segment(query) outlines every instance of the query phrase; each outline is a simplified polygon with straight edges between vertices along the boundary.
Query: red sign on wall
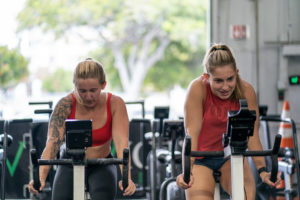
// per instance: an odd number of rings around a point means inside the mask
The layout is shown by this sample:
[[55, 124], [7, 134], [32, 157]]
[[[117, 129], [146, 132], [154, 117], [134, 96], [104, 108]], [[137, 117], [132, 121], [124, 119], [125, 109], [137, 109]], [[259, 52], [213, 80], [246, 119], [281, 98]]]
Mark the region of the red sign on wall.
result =
[[231, 37], [234, 39], [247, 39], [249, 34], [248, 33], [249, 31], [247, 25], [232, 25], [231, 28]]

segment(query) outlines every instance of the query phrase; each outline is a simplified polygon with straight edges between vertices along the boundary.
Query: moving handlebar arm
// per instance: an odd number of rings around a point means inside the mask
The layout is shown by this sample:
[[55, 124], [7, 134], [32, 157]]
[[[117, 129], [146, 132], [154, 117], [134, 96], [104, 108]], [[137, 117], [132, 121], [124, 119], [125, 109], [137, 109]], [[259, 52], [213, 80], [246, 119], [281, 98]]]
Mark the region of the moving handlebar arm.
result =
[[[224, 157], [224, 152], [222, 151], [191, 151], [191, 137], [190, 135], [186, 135], [184, 143], [183, 151], [184, 161], [183, 167], [184, 175], [184, 181], [188, 184], [190, 180], [191, 162], [190, 158], [193, 157]], [[256, 151], [246, 151], [241, 155], [246, 156], [271, 156], [272, 159], [271, 181], [275, 183], [277, 175], [278, 169], [278, 153], [280, 148], [281, 136], [280, 134], [276, 135], [274, 145], [272, 150]]]
[[[111, 164], [117, 165], [122, 164], [123, 166], [122, 175], [123, 173], [122, 180], [123, 188], [126, 189], [128, 185], [128, 172], [129, 154], [129, 150], [130, 149], [126, 148], [123, 151], [123, 159], [115, 158], [108, 158], [90, 159], [84, 160], [82, 161], [82, 165], [113, 165]], [[33, 165], [33, 170], [34, 188], [38, 191], [40, 186], [39, 173], [39, 165], [73, 165], [75, 160], [71, 159], [57, 159], [49, 160], [37, 159], [36, 149], [32, 149], [31, 152], [31, 158]]]

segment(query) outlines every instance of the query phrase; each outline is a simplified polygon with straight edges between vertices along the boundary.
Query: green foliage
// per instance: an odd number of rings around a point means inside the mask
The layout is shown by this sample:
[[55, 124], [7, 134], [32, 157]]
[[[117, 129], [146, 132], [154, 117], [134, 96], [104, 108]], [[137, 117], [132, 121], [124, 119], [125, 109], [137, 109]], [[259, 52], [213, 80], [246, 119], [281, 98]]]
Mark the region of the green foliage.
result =
[[106, 76], [107, 81], [110, 87], [115, 90], [121, 91], [122, 89], [118, 71], [114, 66], [114, 59], [111, 53], [105, 49], [104, 48], [100, 48], [91, 52], [90, 53], [91, 57], [95, 59], [101, 63], [104, 69]]
[[203, 58], [204, 53], [204, 49], [199, 49], [194, 52], [189, 52], [189, 50], [180, 43], [172, 42], [166, 50], [165, 57], [164, 59], [157, 63], [154, 67], [150, 69], [145, 80], [144, 89], [145, 91], [150, 90], [154, 90], [152, 89], [163, 91], [161, 90], [172, 89], [174, 83], [186, 88], [191, 80], [195, 78], [200, 75], [204, 71], [200, 64]]
[[21, 54], [18, 49], [9, 49], [5, 46], [1, 46], [0, 49], [0, 87], [3, 89], [7, 89], [16, 85], [22, 80], [26, 78], [29, 74], [28, 69], [28, 60], [24, 57]]
[[[121, 49], [128, 68], [129, 57], [135, 47], [138, 47], [138, 56], [143, 46], [143, 42], [147, 34], [155, 27], [161, 33], [160, 37], [171, 42], [164, 53], [164, 57], [149, 70], [143, 85], [144, 91], [153, 90], [162, 90], [171, 88], [175, 84], [179, 84], [184, 87], [194, 78], [202, 72], [201, 62], [205, 52], [206, 36], [206, 7], [207, 1], [199, 0], [146, 0], [86, 0], [82, 1], [78, 0], [27, 0], [24, 10], [18, 15], [19, 23], [18, 31], [35, 28], [40, 28], [44, 31], [52, 32], [58, 37], [64, 37], [69, 35], [69, 33], [75, 33], [82, 37], [85, 41], [99, 44], [99, 49], [95, 49], [91, 54], [103, 64], [107, 75], [110, 86], [115, 89], [122, 89], [119, 72], [115, 67], [115, 59], [110, 48], [117, 46]], [[151, 41], [151, 48], [148, 53], [148, 56], [155, 51], [159, 43], [158, 39]], [[130, 74], [131, 78], [135, 74]]]
[[86, 0], [82, 1], [78, 0], [55, 0], [57, 1], [49, 0], [27, 0], [25, 8], [19, 13], [18, 17], [19, 21], [19, 25], [18, 30], [30, 29], [33, 28], [38, 27], [45, 31], [50, 31], [55, 33], [58, 38], [60, 36], [73, 27], [78, 27], [88, 25], [92, 28], [100, 28], [102, 24], [107, 22], [111, 18], [117, 17], [116, 13], [119, 13], [123, 10], [122, 5], [123, 0]]
[[[190, 81], [198, 76], [203, 73], [203, 69], [201, 63], [206, 49], [202, 48], [197, 49], [192, 53], [189, 48], [183, 46], [178, 42], [172, 42], [166, 50], [164, 58], [150, 69], [148, 73], [144, 82], [143, 88], [144, 92], [156, 90], [161, 91], [168, 89], [172, 89], [173, 85], [177, 84], [185, 88], [187, 87]], [[114, 66], [114, 59], [112, 55], [100, 48], [100, 49], [93, 51], [90, 55], [97, 60], [101, 61], [107, 76], [107, 80], [111, 88], [118, 90], [122, 90], [119, 75], [117, 70]]]
[[73, 76], [71, 71], [64, 70], [63, 68], [58, 68], [55, 72], [43, 80], [42, 89], [48, 92], [68, 92], [72, 90], [73, 88], [72, 80]]

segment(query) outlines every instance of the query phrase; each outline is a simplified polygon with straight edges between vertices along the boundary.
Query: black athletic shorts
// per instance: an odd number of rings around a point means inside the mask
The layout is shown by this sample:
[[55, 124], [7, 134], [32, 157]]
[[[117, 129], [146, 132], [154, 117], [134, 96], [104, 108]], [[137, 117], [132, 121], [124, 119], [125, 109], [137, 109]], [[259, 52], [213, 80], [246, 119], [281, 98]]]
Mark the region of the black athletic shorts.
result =
[[215, 171], [219, 170], [222, 166], [229, 158], [229, 157], [226, 158], [222, 157], [215, 157], [207, 158], [208, 157], [200, 159], [195, 159], [194, 164], [198, 165], [202, 165], [207, 167], [213, 170], [214, 171]]

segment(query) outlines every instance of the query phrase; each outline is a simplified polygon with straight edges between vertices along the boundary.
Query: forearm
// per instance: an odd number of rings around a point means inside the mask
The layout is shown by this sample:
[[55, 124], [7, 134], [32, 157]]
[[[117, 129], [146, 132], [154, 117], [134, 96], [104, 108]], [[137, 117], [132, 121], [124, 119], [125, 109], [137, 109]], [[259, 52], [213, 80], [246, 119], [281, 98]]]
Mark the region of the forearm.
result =
[[252, 159], [255, 164], [257, 170], [261, 168], [262, 167], [266, 167], [265, 158], [260, 156], [254, 156], [256, 157], [252, 157]]
[[[191, 151], [197, 151], [198, 149], [198, 134], [196, 132], [188, 131], [190, 136], [191, 136]], [[191, 173], [194, 165], [194, 162], [196, 158], [194, 157], [190, 157], [191, 163]]]
[[[118, 144], [114, 145], [116, 146], [116, 150], [117, 156], [118, 158], [123, 159], [123, 150], [126, 148], [128, 148], [128, 142], [124, 142], [126, 141], [119, 143], [118, 141]], [[130, 153], [129, 151], [128, 164], [128, 178], [131, 179], [131, 169], [130, 171], [131, 167], [130, 169], [131, 165], [131, 158]], [[119, 165], [121, 172], [122, 176], [123, 174], [123, 165]]]
[[50, 166], [42, 165], [44, 166], [40, 166], [39, 171], [40, 180], [42, 181], [46, 181], [46, 179], [49, 173], [51, 166]]
[[[264, 150], [263, 149], [263, 148], [260, 141], [258, 137], [254, 138], [252, 138], [250, 139], [248, 144], [249, 150], [260, 151]], [[262, 156], [253, 156], [252, 159], [256, 167], [256, 169], [258, 169], [262, 167], [266, 167], [265, 158]]]
[[[57, 154], [58, 154], [60, 146], [60, 144], [54, 144], [52, 140], [51, 142], [51, 139], [48, 139], [46, 146], [41, 156], [41, 159], [49, 160], [51, 159], [55, 159]], [[41, 165], [39, 171], [40, 176], [40, 180], [46, 180], [47, 177], [51, 166], [47, 165]]]

